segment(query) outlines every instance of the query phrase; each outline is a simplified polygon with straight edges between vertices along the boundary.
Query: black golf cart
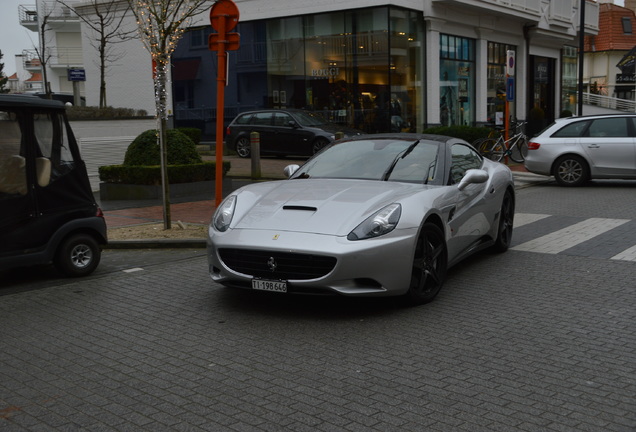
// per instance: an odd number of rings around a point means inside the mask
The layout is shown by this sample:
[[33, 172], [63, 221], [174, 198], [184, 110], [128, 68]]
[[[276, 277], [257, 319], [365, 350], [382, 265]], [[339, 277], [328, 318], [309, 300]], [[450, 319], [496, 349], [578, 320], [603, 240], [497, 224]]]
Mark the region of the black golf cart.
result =
[[59, 271], [69, 276], [82, 276], [90, 274], [99, 264], [102, 246], [107, 242], [106, 226], [103, 215], [93, 197], [84, 162], [66, 117], [64, 104], [58, 101], [46, 100], [26, 95], [0, 95], [0, 270], [16, 267], [53, 263]]

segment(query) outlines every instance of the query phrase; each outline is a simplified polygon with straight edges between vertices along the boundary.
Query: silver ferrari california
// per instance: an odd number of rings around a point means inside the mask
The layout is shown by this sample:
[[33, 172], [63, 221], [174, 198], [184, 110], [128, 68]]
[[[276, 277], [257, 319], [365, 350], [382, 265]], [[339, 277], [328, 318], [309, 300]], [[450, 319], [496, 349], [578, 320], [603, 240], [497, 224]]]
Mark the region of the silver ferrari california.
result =
[[500, 252], [507, 250], [512, 238], [515, 198], [513, 176], [506, 165], [482, 158], [466, 141], [439, 135], [397, 134], [359, 136], [335, 142], [300, 166], [292, 165], [286, 167], [287, 180], [251, 184], [231, 193], [216, 210], [209, 227], [208, 246], [209, 271], [212, 279], [225, 286], [284, 293], [337, 294], [348, 296], [401, 296], [411, 304], [421, 304], [431, 301], [441, 289], [449, 268], [473, 253], [488, 248]]

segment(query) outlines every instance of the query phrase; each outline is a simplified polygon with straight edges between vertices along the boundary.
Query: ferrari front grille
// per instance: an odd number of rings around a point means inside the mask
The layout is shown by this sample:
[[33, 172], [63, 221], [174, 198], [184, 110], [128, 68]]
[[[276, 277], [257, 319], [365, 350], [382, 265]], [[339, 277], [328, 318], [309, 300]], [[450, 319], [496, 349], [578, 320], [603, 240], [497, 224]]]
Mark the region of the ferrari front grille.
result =
[[219, 249], [219, 256], [226, 266], [236, 272], [260, 278], [287, 280], [304, 280], [320, 278], [332, 271], [337, 261], [335, 257], [298, 253], [247, 250], [243, 249]]

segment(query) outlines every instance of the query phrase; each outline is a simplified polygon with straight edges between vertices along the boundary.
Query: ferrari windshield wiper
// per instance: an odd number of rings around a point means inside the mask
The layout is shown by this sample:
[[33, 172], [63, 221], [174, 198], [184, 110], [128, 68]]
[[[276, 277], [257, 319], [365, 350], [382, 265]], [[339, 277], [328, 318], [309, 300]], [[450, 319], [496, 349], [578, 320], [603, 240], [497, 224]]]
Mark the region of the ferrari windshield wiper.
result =
[[433, 169], [436, 165], [436, 160], [435, 160], [429, 164], [426, 175], [424, 183], [425, 185], [428, 184], [429, 178], [430, 180], [429, 176], [432, 168]]
[[396, 156], [389, 167], [385, 172], [382, 178], [383, 181], [387, 181], [400, 159], [403, 159], [410, 154], [413, 150], [420, 142], [419, 139], [412, 144], [404, 151]]

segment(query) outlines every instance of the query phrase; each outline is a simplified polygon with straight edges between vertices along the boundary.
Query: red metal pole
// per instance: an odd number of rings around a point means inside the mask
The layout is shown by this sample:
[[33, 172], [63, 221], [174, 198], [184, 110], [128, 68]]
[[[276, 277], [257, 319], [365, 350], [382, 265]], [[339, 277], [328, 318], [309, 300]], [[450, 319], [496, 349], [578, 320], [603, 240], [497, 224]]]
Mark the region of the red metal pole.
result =
[[227, 59], [226, 44], [226, 16], [219, 16], [218, 21], [219, 28], [217, 29], [219, 34], [217, 48], [218, 65], [217, 74], [217, 97], [216, 120], [216, 174], [215, 179], [216, 183], [215, 194], [215, 203], [218, 208], [223, 198], [222, 186], [223, 174], [223, 142], [224, 132], [223, 128], [224, 124], [224, 93], [226, 82], [226, 63]]

